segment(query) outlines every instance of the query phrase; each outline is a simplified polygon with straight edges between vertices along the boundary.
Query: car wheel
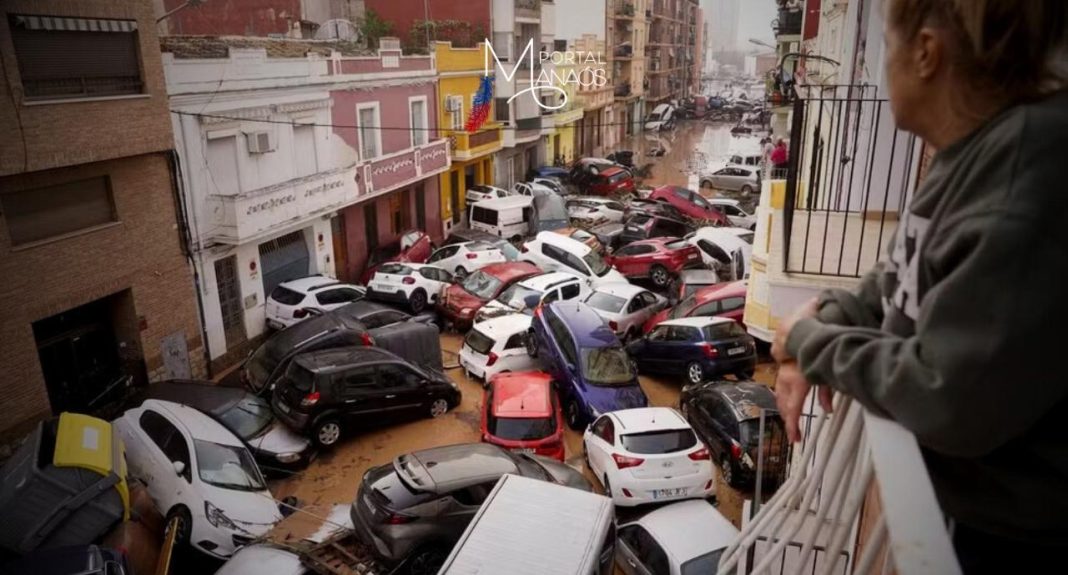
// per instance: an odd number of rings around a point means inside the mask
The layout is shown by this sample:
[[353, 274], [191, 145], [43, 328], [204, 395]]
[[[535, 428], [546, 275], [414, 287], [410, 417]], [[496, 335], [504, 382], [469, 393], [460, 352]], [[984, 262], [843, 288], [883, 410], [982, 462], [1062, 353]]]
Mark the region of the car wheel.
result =
[[425, 291], [420, 288], [412, 293], [409, 299], [410, 307], [413, 313], [418, 314], [422, 312], [426, 308], [427, 302], [427, 295]]
[[171, 509], [167, 516], [167, 525], [176, 518], [179, 520], [175, 540], [175, 546], [182, 546], [188, 544], [190, 539], [192, 523], [191, 515], [189, 511], [186, 507], [180, 505]]
[[735, 480], [733, 466], [728, 456], [724, 455], [721, 459], [720, 465], [722, 477], [725, 483], [731, 487], [735, 487]]
[[704, 380], [704, 375], [702, 366], [696, 362], [691, 362], [687, 367], [686, 371], [687, 379], [691, 384], [701, 384]]
[[408, 562], [407, 572], [411, 575], [435, 575], [441, 568], [444, 563], [447, 556], [446, 552], [441, 548], [435, 546], [421, 549], [411, 556]]
[[747, 197], [751, 195], [753, 191], [752, 187], [748, 185], [746, 185], [742, 187], [741, 191], [742, 195]]
[[582, 429], [582, 415], [578, 403], [573, 399], [569, 399], [565, 408], [565, 416], [568, 426], [572, 429], [577, 431]]
[[449, 408], [448, 401], [442, 397], [433, 401], [430, 408], [430, 415], [432, 418], [436, 418], [447, 413]]
[[337, 419], [325, 419], [316, 424], [313, 435], [313, 439], [320, 448], [330, 448], [334, 446], [340, 438], [342, 432], [341, 425]]
[[667, 269], [659, 265], [654, 265], [650, 271], [650, 276], [654, 284], [659, 288], [664, 288], [671, 282], [671, 276]]
[[467, 270], [466, 270], [461, 266], [457, 266], [454, 273], [454, 277], [458, 280], [464, 280], [468, 274]]
[[537, 357], [537, 351], [538, 353], [536, 337], [534, 331], [530, 329], [527, 333], [524, 343], [527, 352], [530, 357], [535, 358]]

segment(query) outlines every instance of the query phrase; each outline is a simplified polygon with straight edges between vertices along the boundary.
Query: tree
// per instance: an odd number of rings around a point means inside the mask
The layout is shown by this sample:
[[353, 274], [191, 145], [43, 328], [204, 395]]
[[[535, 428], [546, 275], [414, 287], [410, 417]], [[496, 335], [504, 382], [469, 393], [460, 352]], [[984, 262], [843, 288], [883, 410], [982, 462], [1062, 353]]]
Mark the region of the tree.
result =
[[372, 49], [377, 49], [381, 38], [392, 34], [393, 28], [393, 23], [383, 20], [374, 10], [368, 9], [360, 26], [361, 33], [366, 39], [368, 47]]

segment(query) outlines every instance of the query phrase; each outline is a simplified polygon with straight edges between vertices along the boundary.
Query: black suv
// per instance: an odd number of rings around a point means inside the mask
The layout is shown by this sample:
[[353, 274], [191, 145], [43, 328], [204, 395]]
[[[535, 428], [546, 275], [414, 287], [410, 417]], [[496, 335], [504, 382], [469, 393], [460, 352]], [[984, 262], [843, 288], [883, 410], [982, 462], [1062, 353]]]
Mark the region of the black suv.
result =
[[765, 385], [751, 381], [722, 381], [683, 386], [680, 398], [680, 410], [720, 464], [724, 480], [733, 487], [750, 486], [754, 484], [760, 440], [760, 412], [764, 409], [765, 419], [763, 446], [763, 484], [775, 488], [785, 479], [790, 450], [783, 422], [778, 412], [773, 391]]
[[391, 352], [375, 347], [351, 347], [299, 354], [291, 363], [275, 388], [272, 399], [272, 407], [279, 419], [295, 430], [307, 435], [321, 447], [333, 446], [346, 429], [376, 425], [388, 419], [422, 416], [438, 417], [461, 402], [460, 389], [443, 374], [412, 365]]

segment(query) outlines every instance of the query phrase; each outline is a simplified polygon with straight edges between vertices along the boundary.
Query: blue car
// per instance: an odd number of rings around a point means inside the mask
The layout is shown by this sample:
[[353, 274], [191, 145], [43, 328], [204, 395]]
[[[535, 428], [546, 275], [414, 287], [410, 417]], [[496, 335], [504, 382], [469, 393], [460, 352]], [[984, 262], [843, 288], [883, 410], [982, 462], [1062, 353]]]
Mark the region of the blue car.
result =
[[527, 341], [528, 354], [541, 358], [554, 380], [568, 425], [573, 429], [582, 429], [589, 422], [606, 412], [648, 406], [648, 400], [639, 384], [636, 370], [618, 338], [591, 306], [569, 299], [537, 307]]
[[757, 360], [755, 341], [740, 324], [729, 318], [715, 317], [690, 317], [660, 322], [650, 333], [628, 345], [627, 350], [642, 372], [667, 374], [684, 376], [689, 383], [698, 384], [714, 376], [726, 373], [735, 375], [740, 379], [750, 379], [754, 373]]
[[560, 167], [550, 166], [542, 166], [531, 170], [539, 178], [555, 178], [561, 181], [567, 181], [569, 173], [568, 169]]

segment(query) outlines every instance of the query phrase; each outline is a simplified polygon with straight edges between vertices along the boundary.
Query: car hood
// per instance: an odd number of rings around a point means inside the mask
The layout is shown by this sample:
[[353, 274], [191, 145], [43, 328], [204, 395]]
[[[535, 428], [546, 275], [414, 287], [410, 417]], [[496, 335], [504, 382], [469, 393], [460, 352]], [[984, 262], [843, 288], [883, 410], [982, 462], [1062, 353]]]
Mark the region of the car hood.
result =
[[279, 421], [275, 419], [263, 433], [256, 437], [251, 438], [248, 442], [251, 447], [256, 450], [273, 454], [294, 453], [301, 453], [309, 447], [310, 441], [306, 438], [295, 433]]
[[574, 488], [589, 492], [593, 491], [592, 485], [584, 476], [581, 472], [563, 463], [546, 457], [535, 455], [529, 456], [533, 459], [550, 474], [557, 483], [565, 486]]
[[[202, 491], [205, 500], [221, 510], [224, 514], [241, 528], [257, 536], [266, 532], [276, 523], [282, 519], [281, 513], [270, 492], [266, 490], [260, 491], [244, 491], [222, 488], [202, 483]], [[203, 507], [198, 511], [203, 514]]]
[[461, 310], [466, 307], [476, 308], [481, 306], [486, 302], [469, 292], [459, 285], [452, 285], [447, 288], [444, 297], [448, 307], [457, 310]]
[[647, 407], [648, 403], [647, 397], [635, 378], [632, 384], [624, 386], [618, 386], [614, 387], [586, 385], [582, 394], [588, 404], [602, 414], [623, 409]]
[[530, 309], [517, 309], [504, 304], [497, 300], [492, 300], [483, 306], [480, 311], [480, 315], [487, 319], [494, 318], [516, 313], [524, 313], [528, 315], [533, 315]]
[[597, 284], [612, 283], [627, 283], [628, 281], [625, 276], [615, 269], [611, 269], [603, 276], [597, 276], [594, 280]]

